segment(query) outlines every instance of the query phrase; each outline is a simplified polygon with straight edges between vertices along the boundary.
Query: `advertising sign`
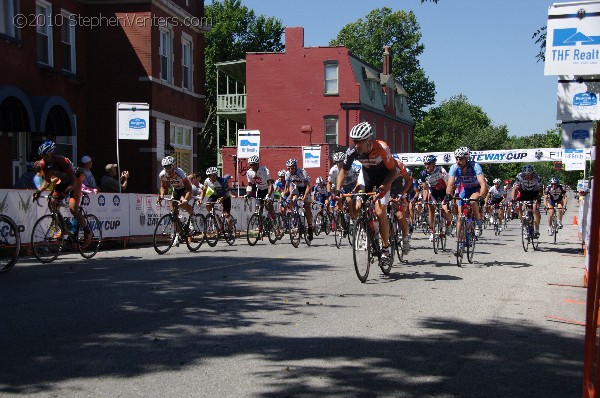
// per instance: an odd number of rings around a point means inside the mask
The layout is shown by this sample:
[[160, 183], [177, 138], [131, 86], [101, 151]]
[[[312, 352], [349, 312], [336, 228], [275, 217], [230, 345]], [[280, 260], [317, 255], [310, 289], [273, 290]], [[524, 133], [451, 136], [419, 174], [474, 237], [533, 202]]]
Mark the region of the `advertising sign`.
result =
[[320, 146], [310, 146], [306, 147], [302, 147], [303, 159], [303, 168], [319, 168], [320, 166], [321, 149]]
[[148, 140], [150, 129], [150, 111], [149, 104], [145, 103], [123, 103], [119, 102], [117, 105], [117, 133], [118, 139], [139, 140]]
[[588, 149], [592, 147], [593, 143], [593, 122], [581, 122], [577, 123], [562, 123], [562, 147], [565, 148]]
[[254, 155], [259, 155], [260, 141], [260, 130], [238, 130], [238, 140], [237, 145], [238, 151], [237, 155], [238, 159], [248, 158]]
[[596, 75], [600, 66], [600, 1], [581, 1], [569, 3], [556, 3], [549, 7], [547, 30], [544, 75]]
[[585, 154], [583, 149], [575, 149], [569, 148], [564, 150], [563, 162], [565, 165], [565, 171], [584, 170], [586, 165]]
[[577, 79], [567, 76], [560, 76], [558, 82], [557, 105], [557, 119], [564, 121], [587, 121], [600, 119], [600, 107], [598, 103], [598, 98], [600, 94], [600, 83], [596, 81], [587, 80], [583, 78]]

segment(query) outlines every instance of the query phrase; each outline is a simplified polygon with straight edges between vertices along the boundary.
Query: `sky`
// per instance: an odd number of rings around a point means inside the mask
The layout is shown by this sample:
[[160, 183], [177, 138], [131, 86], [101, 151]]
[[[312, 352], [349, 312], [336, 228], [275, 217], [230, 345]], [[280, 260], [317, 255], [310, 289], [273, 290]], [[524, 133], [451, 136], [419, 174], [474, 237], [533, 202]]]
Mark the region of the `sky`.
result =
[[509, 135], [521, 136], [545, 132], [556, 127], [557, 76], [544, 76], [544, 64], [536, 59], [539, 48], [532, 38], [533, 33], [547, 24], [548, 9], [554, 2], [546, 0], [440, 0], [438, 4], [428, 2], [421, 4], [420, 0], [369, 0], [363, 1], [345, 0], [241, 0], [243, 4], [259, 15], [271, 16], [281, 20], [284, 26], [304, 26], [305, 46], [326, 46], [346, 24], [365, 17], [372, 10], [385, 7], [395, 10], [414, 11], [422, 33], [421, 43], [425, 48], [419, 59], [421, 66], [430, 80], [436, 84], [435, 106], [461, 93], [467, 97], [470, 104], [480, 107], [492, 121], [493, 126], [507, 125]]

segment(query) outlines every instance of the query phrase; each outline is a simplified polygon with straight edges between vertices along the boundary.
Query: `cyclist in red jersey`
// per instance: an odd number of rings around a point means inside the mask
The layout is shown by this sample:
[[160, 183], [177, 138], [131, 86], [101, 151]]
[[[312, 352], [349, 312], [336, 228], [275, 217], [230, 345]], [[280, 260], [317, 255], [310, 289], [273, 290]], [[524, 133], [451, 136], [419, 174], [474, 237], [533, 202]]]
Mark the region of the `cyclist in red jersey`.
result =
[[[351, 129], [350, 136], [355, 146], [348, 149], [342, 168], [338, 175], [336, 183], [336, 196], [338, 196], [346, 176], [347, 171], [351, 168], [353, 161], [356, 160], [362, 164], [362, 173], [365, 192], [372, 192], [376, 188], [380, 190], [380, 197], [375, 204], [375, 211], [379, 221], [381, 238], [383, 243], [382, 254], [382, 261], [390, 261], [389, 236], [389, 224], [386, 217], [392, 182], [395, 180], [397, 172], [396, 163], [387, 144], [383, 141], [374, 140], [372, 128], [368, 122], [358, 124]], [[363, 185], [360, 180], [358, 184]]]
[[34, 201], [38, 199], [41, 193], [49, 186], [54, 183], [54, 188], [51, 194], [57, 196], [58, 201], [70, 194], [69, 203], [69, 208], [71, 213], [83, 228], [84, 232], [84, 240], [82, 246], [84, 249], [91, 243], [92, 235], [86, 220], [81, 213], [79, 209], [79, 202], [81, 198], [83, 175], [76, 176], [71, 162], [67, 157], [54, 154], [56, 147], [55, 142], [47, 140], [43, 142], [37, 150], [42, 159], [39, 164], [44, 176], [44, 181], [38, 190], [34, 191], [32, 197]]

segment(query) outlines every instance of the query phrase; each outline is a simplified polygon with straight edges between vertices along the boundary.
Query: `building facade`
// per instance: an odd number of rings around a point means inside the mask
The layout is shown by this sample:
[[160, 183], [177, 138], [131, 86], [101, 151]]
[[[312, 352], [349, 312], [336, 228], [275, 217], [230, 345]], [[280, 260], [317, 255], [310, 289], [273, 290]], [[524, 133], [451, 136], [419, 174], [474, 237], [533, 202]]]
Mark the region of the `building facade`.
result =
[[[1, 166], [13, 171], [0, 177], [0, 188], [9, 188], [24, 170], [28, 162], [37, 161], [37, 146], [45, 139], [56, 139], [59, 152], [77, 163], [83, 155], [91, 155], [95, 160], [92, 171], [98, 179], [104, 174], [104, 164], [119, 162], [120, 169], [131, 171], [128, 192], [157, 192], [160, 161], [165, 154], [173, 154], [185, 171], [192, 171], [198, 156], [196, 145], [197, 131], [204, 126], [204, 34], [211, 26], [203, 17], [204, 2], [195, 0], [111, 0], [102, 2], [89, 0], [2, 0], [0, 4], [0, 54], [4, 54], [0, 61], [0, 138]], [[116, 102], [148, 103], [150, 107], [150, 137], [147, 141], [119, 140], [117, 153], [116, 122]]]
[[[260, 152], [262, 161], [274, 174], [285, 167], [285, 161], [292, 157], [297, 158], [302, 168], [302, 146], [319, 146], [321, 150], [321, 167], [307, 169], [313, 181], [319, 176], [325, 176], [332, 164], [331, 156], [335, 151], [344, 149], [350, 144], [349, 131], [357, 123], [367, 121], [373, 125], [377, 138], [386, 141], [394, 153], [412, 151], [414, 122], [408, 108], [407, 95], [399, 81], [391, 73], [391, 55], [388, 48], [382, 49], [383, 69], [379, 70], [369, 65], [350, 53], [345, 46], [325, 47], [304, 47], [304, 30], [300, 26], [285, 29], [285, 53], [247, 53], [245, 60], [216, 65], [222, 77], [237, 82], [227, 86], [237, 92], [217, 93], [222, 100], [218, 105], [217, 111], [220, 117], [229, 118], [231, 113], [236, 113], [234, 127], [260, 131]], [[222, 153], [224, 174], [236, 175], [234, 157], [237, 153], [237, 147], [224, 147]], [[247, 165], [245, 159], [237, 159], [238, 172], [237, 176], [241, 183], [245, 183], [244, 175]], [[230, 137], [235, 137], [236, 131], [228, 131]]]

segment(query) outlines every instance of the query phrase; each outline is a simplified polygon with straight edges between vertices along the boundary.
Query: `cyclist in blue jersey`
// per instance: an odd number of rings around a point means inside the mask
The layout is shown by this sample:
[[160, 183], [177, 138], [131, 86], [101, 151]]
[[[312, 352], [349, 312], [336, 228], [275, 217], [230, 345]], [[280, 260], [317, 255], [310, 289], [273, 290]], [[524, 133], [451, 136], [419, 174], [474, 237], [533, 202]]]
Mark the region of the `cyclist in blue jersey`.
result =
[[[452, 197], [455, 183], [458, 184], [459, 197], [473, 199], [485, 198], [487, 194], [487, 185], [485, 181], [485, 176], [480, 164], [470, 160], [470, 149], [467, 147], [460, 147], [454, 151], [456, 163], [452, 165], [448, 173], [449, 177], [447, 182], [445, 202], [449, 203]], [[474, 217], [476, 221], [476, 232], [477, 236], [481, 236], [481, 224], [480, 201], [471, 203]], [[458, 214], [462, 213], [462, 201], [458, 201]], [[457, 226], [457, 235], [460, 231], [460, 222]]]
[[206, 171], [207, 177], [203, 185], [204, 185], [199, 197], [198, 203], [202, 203], [202, 200], [208, 192], [212, 193], [207, 197], [206, 207], [209, 212], [211, 211], [214, 203], [217, 202], [223, 204], [223, 214], [226, 219], [229, 215], [231, 210], [231, 196], [228, 178], [220, 177], [217, 176], [218, 170], [216, 167], [209, 167]]
[[283, 193], [285, 189], [285, 178], [286, 172], [285, 170], [281, 170], [279, 171], [278, 172], [278, 179], [273, 181], [273, 188], [275, 195], [275, 199], [285, 199], [287, 198], [283, 198]]

